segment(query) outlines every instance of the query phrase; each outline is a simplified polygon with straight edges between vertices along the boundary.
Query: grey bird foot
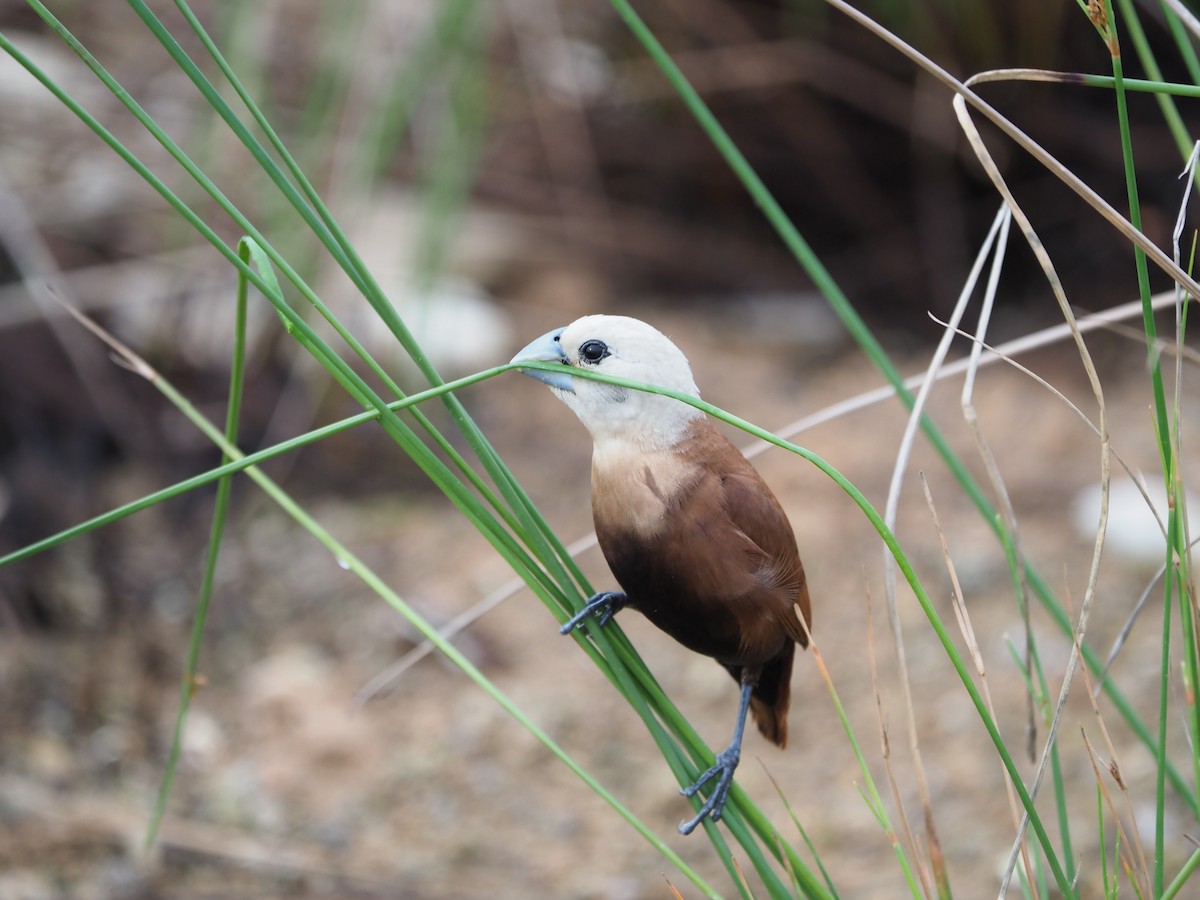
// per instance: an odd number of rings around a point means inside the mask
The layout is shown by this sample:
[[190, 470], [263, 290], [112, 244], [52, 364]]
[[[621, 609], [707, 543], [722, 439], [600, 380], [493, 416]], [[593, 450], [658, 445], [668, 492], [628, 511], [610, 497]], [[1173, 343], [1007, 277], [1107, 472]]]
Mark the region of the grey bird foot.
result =
[[591, 597], [582, 610], [561, 626], [560, 633], [566, 636], [573, 630], [582, 626], [587, 619], [593, 615], [597, 616], [597, 626], [602, 628], [611, 620], [616, 613], [629, 604], [625, 593], [614, 591], [606, 591], [598, 593]]
[[740, 757], [740, 747], [731, 747], [717, 755], [715, 764], [698, 778], [696, 782], [680, 791], [683, 796], [692, 797], [707, 783], [715, 777], [719, 776], [716, 786], [694, 818], [681, 824], [678, 828], [679, 834], [688, 835], [709, 815], [714, 822], [720, 820]]

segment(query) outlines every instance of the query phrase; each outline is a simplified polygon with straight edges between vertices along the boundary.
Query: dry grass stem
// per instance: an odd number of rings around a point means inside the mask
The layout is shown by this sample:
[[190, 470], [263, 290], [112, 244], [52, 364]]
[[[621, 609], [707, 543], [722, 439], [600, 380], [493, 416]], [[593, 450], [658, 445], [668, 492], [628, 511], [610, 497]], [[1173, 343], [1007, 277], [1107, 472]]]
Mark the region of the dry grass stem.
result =
[[[927, 865], [911, 826], [895, 774], [878, 675], [877, 657], [874, 638], [874, 621], [872, 597], [864, 570], [864, 582], [867, 618], [866, 627], [869, 669], [878, 722], [881, 750], [881, 757], [900, 821], [902, 831], [915, 859], [922, 888], [929, 898], [937, 895], [931, 882], [930, 868], [935, 874], [936, 881], [940, 884], [948, 884], [945, 860], [935, 831], [927, 833], [929, 844], [929, 860]], [[925, 817], [926, 823], [933, 818], [930, 812]]]
[[[993, 348], [973, 334], [958, 329], [957, 334], [978, 343], [987, 350], [995, 354], [998, 359], [1005, 362], [1040, 385], [1052, 394], [1073, 412], [1094, 433], [1100, 437], [1100, 428], [1072, 401], [1056, 387], [1037, 373], [1005, 354], [1001, 353], [1000, 348]], [[1110, 443], [1110, 454], [1118, 463], [1139, 491], [1165, 540], [1167, 535], [1166, 526], [1152, 501], [1142, 478], [1116, 449]], [[930, 314], [930, 319], [945, 327], [947, 323]]]
[[[1127, 641], [1137, 620], [1147, 604], [1153, 591], [1165, 574], [1166, 570], [1165, 562], [1150, 580], [1134, 606], [1113, 642], [1102, 669], [1092, 689], [1094, 696], [1098, 697], [1111, 668]], [[1140, 482], [1134, 482], [1140, 486]]]
[[[997, 348], [992, 348], [975, 335], [959, 330], [959, 334], [975, 342], [994, 355], [992, 359], [1001, 359], [1020, 372], [1033, 380], [1052, 394], [1073, 412], [1091, 430], [1099, 436], [1099, 428], [1083, 411], [1052, 384], [1032, 370], [1003, 353]], [[1102, 686], [1108, 671], [1125, 643], [1139, 615], [1145, 606], [1155, 586], [1165, 573], [1165, 563], [1152, 578], [1138, 600], [1114, 642], [1100, 676], [1094, 689], [1098, 692]], [[1165, 543], [1167, 537], [1166, 525], [1150, 496], [1143, 477], [1133, 469], [1123, 455], [1110, 445], [1110, 452], [1140, 494]], [[932, 320], [945, 327], [945, 322], [931, 315]], [[1157, 299], [1163, 305], [1167, 295], [1160, 295]], [[1188, 545], [1193, 547], [1200, 542], [1199, 538]], [[1098, 327], [1110, 328], [1112, 324], [1103, 324]]]
[[80, 324], [111, 349], [115, 355], [115, 361], [120, 363], [123, 367], [152, 383], [158, 380], [159, 373], [142, 358], [93, 319], [52, 291], [51, 295], [60, 305], [67, 312]]
[[752, 897], [753, 895], [737, 856], [733, 855], [731, 860], [734, 867], [744, 896]]
[[[1066, 323], [1055, 325], [994, 346], [981, 342], [984, 350], [975, 366], [969, 357], [948, 363], [935, 373], [934, 379], [940, 381], [1001, 362], [1007, 362], [1020, 368], [1013, 360], [1017, 356], [1050, 346], [1072, 337], [1076, 329], [1081, 335], [1108, 327], [1111, 323], [1139, 317], [1142, 313], [1142, 304], [1135, 300], [1076, 319], [1074, 328]], [[889, 385], [854, 396], [787, 424], [774, 433], [787, 440], [818, 426], [893, 398], [896, 391]], [[1163, 292], [1152, 297], [1152, 307], [1156, 312], [1169, 308], [1176, 302], [1174, 292]], [[775, 446], [756, 440], [744, 453], [750, 459]], [[908, 390], [917, 390], [929, 377], [927, 372], [909, 377], [904, 383]], [[944, 327], [950, 326], [930, 313], [931, 319]], [[969, 332], [959, 331], [960, 335], [975, 340]], [[1030, 370], [1022, 369], [1037, 378]]]
[[[1174, 418], [1176, 425], [1172, 434], [1172, 459], [1176, 461], [1174, 471], [1168, 474], [1173, 490], [1168, 491], [1177, 511], [1179, 524], [1183, 532], [1182, 547], [1187, 548], [1186, 559], [1181, 559], [1183, 582], [1187, 589], [1193, 627], [1193, 642], [1200, 647], [1200, 610], [1197, 606], [1197, 592], [1190, 551], [1192, 544], [1187, 506], [1187, 494], [1183, 480], [1183, 467], [1177, 462], [1183, 458], [1182, 436], [1183, 408], [1182, 394], [1185, 326], [1185, 304], [1191, 299], [1177, 284], [1175, 311], [1175, 363]], [[1196, 141], [1193, 146], [1186, 165], [1180, 177], [1185, 185], [1172, 235], [1173, 257], [1178, 265], [1182, 265], [1181, 239], [1186, 227], [1186, 214], [1189, 198], [1195, 193], [1197, 168], [1200, 160], [1200, 141]]]
[[[1095, 596], [1095, 587], [1098, 580], [1108, 516], [1110, 473], [1110, 445], [1105, 401], [1099, 378], [1054, 265], [1031, 223], [1016, 200], [987, 149], [967, 110], [964, 98], [960, 95], [954, 98], [954, 107], [961, 126], [986, 173], [1011, 209], [1013, 216], [1039, 263], [1070, 329], [1099, 409], [1101, 506], [1097, 528], [1092, 561], [1078, 619], [1072, 631], [1079, 637], [1073, 645], [1030, 792], [1031, 798], [1036, 798], [1049, 763], [1059, 724], [1080, 657], [1079, 646], [1086, 631]], [[1007, 890], [1029, 819], [1026, 813], [1014, 842], [1000, 894]]]
[[[1146, 854], [1138, 826], [1136, 811], [1126, 783], [1120, 772], [1119, 758], [1108, 728], [1098, 703], [1100, 684], [1093, 682], [1091, 674], [1085, 667], [1083, 675], [1094, 717], [1108, 753], [1110, 761], [1108, 771], [1121, 791], [1127, 816], [1133, 831], [1133, 841], [1126, 839], [1125, 844], [1134, 848], [1137, 854], [1137, 864], [1133, 870], [1140, 873], [1145, 884], [1152, 884], [1151, 866]], [[1149, 890], [1143, 892], [1143, 896], [1149, 896]], [[1120, 823], [1120, 816], [1113, 816]], [[1086, 744], [1088, 740], [1085, 732], [1084, 739]], [[1089, 753], [1093, 752], [1088, 742]]]
[[966, 84], [972, 87], [982, 84], [1011, 82], [1015, 81], [1066, 84], [1079, 84], [1083, 76], [1079, 73], [1033, 68], [1014, 67], [994, 70], [989, 70], [972, 75]]
[[[986, 668], [970, 618], [957, 572], [927, 480], [922, 472], [920, 478], [925, 499], [938, 540], [952, 589], [952, 603], [956, 619], [979, 677], [980, 690], [993, 720], [1000, 722], [987, 679]], [[1020, 829], [1021, 808], [1013, 786], [1002, 764], [1001, 774], [1014, 827]], [[1034, 869], [1028, 851], [1027, 844], [1023, 842], [1021, 852], [1028, 888], [1034, 896], [1038, 896]]]
[[[890, 551], [884, 546], [883, 555], [888, 618], [897, 655], [899, 681], [903, 697], [907, 737], [927, 832], [932, 846], [939, 845], [927, 778], [922, 759], [903, 634], [896, 601], [896, 569]], [[942, 367], [955, 333], [947, 328], [934, 352], [910, 412], [900, 444], [888, 491], [884, 519], [890, 529], [894, 532], [903, 480], [928, 397], [936, 381], [936, 373]], [[997, 215], [962, 289], [952, 317], [955, 326], [961, 318], [1002, 223], [1005, 214], [1002, 209]]]
[[[1200, 365], [1200, 352], [1190, 347], [1180, 345], [1177, 339], [1169, 339], [1158, 337], [1150, 347], [1150, 353], [1158, 357], [1165, 356], [1178, 361]], [[1146, 346], [1146, 335], [1142, 330], [1117, 323], [1110, 323], [1105, 326], [1105, 330], [1120, 336], [1137, 342], [1143, 346]]]
[[[1032, 671], [1033, 641], [1028, 594], [1018, 520], [1008, 491], [994, 455], [983, 433], [974, 401], [974, 386], [983, 348], [981, 341], [974, 341], [969, 355], [970, 367], [964, 380], [960, 403], [964, 419], [973, 438], [978, 452], [983, 462], [1009, 536], [1009, 544], [1017, 575], [1017, 600], [1025, 635], [1024, 665], [1027, 672]], [[982, 340], [986, 335], [997, 291], [1012, 218], [1010, 209], [1004, 205], [1002, 224], [998, 238], [998, 244], [981, 305], [976, 331], [977, 336]], [[1036, 756], [1037, 719], [1034, 698], [1030, 691], [1027, 704], [1027, 754], [1031, 762]]]
[[[1151, 882], [1148, 871], [1142, 868], [1145, 863], [1144, 855], [1138, 843], [1140, 860], [1131, 858], [1129, 852], [1130, 841], [1121, 816], [1117, 810], [1103, 776], [1102, 771], [1107, 773], [1123, 794], [1127, 794], [1127, 789], [1114, 762], [1104, 766], [1088, 737], [1085, 730], [1081, 728], [1081, 733], [1093, 770], [1096, 783], [1118, 831], [1120, 846], [1119, 850], [1124, 869], [1128, 877], [1136, 883], [1135, 890], [1139, 896], [1152, 896]], [[1100, 853], [1106, 852], [1106, 848], [1100, 847]]]

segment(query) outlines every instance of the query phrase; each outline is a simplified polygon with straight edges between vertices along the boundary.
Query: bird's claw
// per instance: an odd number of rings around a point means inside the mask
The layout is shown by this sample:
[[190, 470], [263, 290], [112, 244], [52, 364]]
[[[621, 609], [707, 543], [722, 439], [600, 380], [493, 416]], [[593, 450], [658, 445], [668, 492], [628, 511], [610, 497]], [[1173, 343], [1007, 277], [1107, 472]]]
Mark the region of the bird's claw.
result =
[[678, 832], [688, 836], [708, 816], [715, 822], [721, 819], [741, 753], [735, 748], [731, 747], [717, 756], [715, 764], [705, 772], [692, 784], [679, 790], [682, 796], [692, 797], [707, 783], [715, 777], [719, 776], [716, 786], [694, 818], [679, 825]]
[[593, 615], [597, 616], [597, 627], [603, 628], [613, 617], [618, 611], [626, 606], [628, 602], [625, 593], [614, 591], [606, 591], [595, 594], [579, 612], [560, 627], [560, 633], [566, 635], [575, 629], [581, 627], [587, 619]]

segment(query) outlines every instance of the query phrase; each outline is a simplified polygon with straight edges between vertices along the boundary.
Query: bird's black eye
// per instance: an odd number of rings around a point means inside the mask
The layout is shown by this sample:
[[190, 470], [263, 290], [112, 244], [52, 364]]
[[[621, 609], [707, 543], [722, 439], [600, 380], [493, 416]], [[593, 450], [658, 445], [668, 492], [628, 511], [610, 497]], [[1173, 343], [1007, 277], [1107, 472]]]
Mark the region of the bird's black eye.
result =
[[581, 360], [588, 363], [594, 364], [598, 363], [607, 356], [611, 355], [608, 347], [603, 341], [597, 340], [589, 340], [580, 346], [579, 351], [579, 355]]

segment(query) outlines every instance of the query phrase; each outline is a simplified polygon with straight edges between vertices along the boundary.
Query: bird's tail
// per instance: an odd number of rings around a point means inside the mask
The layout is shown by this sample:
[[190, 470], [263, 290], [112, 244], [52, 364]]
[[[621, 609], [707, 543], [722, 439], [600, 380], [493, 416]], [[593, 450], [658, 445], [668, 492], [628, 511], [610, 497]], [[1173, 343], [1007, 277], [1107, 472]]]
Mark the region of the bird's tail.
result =
[[790, 684], [795, 648], [795, 644], [788, 640], [783, 654], [764, 666], [751, 695], [750, 710], [760, 731], [766, 738], [782, 748], [787, 746], [787, 721], [790, 698]]

